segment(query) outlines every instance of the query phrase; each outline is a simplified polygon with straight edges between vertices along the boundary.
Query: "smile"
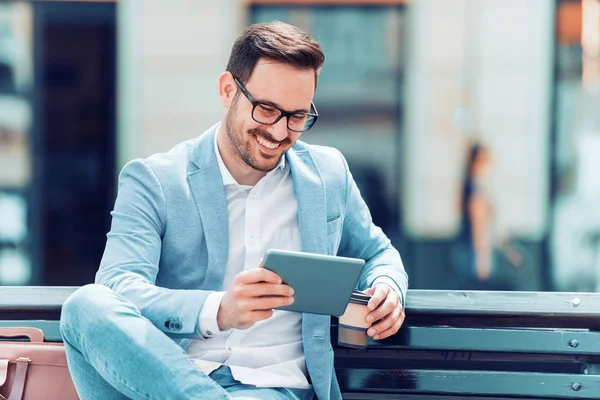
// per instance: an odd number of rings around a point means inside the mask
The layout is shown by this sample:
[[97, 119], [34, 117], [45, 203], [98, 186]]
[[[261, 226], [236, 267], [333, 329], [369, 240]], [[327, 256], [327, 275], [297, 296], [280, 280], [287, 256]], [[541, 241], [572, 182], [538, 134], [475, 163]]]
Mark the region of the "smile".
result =
[[265, 147], [272, 150], [276, 149], [281, 145], [278, 143], [274, 143], [267, 140], [260, 136], [256, 135], [254, 135], [259, 144], [260, 144]]

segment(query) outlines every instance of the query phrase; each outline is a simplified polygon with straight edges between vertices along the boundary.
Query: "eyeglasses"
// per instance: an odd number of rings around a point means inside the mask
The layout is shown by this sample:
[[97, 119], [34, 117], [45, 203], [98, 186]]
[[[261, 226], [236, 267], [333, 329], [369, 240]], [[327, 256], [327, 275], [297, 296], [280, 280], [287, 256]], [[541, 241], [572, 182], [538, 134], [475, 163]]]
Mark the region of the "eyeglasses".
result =
[[287, 117], [287, 128], [294, 132], [304, 132], [309, 130], [315, 123], [318, 118], [318, 113], [312, 101], [310, 112], [288, 112], [274, 106], [256, 101], [238, 79], [234, 77], [236, 83], [242, 92], [253, 106], [252, 115], [253, 120], [261, 124], [268, 125], [274, 125], [283, 117]]

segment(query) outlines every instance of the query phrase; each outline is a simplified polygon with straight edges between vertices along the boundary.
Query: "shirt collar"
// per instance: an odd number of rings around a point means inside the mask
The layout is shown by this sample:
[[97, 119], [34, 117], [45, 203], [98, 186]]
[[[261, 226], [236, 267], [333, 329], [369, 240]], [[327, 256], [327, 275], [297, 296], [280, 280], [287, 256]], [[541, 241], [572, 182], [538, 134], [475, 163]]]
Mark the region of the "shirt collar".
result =
[[[221, 124], [217, 129], [217, 133], [214, 140], [214, 148], [223, 182], [225, 186], [234, 184], [238, 185], [238, 183], [227, 168], [224, 163], [219, 151], [217, 141], [218, 135], [222, 134], [221, 128], [222, 126]], [[281, 157], [276, 167], [266, 175], [278, 170], [285, 171], [286, 169], [285, 155]]]

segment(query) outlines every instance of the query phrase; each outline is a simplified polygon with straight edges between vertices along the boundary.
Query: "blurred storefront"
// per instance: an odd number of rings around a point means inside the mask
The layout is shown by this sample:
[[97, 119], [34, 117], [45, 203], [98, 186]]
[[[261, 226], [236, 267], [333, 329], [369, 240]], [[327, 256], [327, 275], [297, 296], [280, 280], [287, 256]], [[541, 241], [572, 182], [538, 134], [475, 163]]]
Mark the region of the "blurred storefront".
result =
[[321, 118], [303, 141], [340, 148], [375, 219], [402, 253], [414, 288], [453, 288], [456, 276], [456, 241], [464, 221], [459, 204], [469, 146], [474, 142], [486, 144], [494, 166], [487, 182], [477, 182], [493, 204], [493, 239], [499, 255], [495, 263], [510, 290], [597, 290], [600, 284], [600, 190], [596, 176], [600, 151], [600, 66], [600, 0], [316, 0], [124, 1], [10, 1], [0, 3], [0, 285], [18, 284], [64, 285], [90, 283], [98, 266], [109, 227], [119, 168], [130, 159], [168, 150], [177, 143], [197, 136], [223, 116], [215, 85], [225, 67], [233, 41], [245, 26], [255, 22], [282, 20], [306, 29], [322, 44], [326, 57], [315, 99]]
[[109, 225], [108, 213], [114, 200], [115, 166], [115, 4], [11, 1], [0, 4], [0, 285], [34, 284], [39, 285], [79, 284], [93, 279]]
[[318, 5], [313, 4], [288, 6], [272, 2], [268, 5], [256, 4], [249, 9], [252, 23], [278, 20], [290, 23], [305, 29], [318, 39], [326, 55], [326, 61], [319, 79], [319, 86], [314, 100], [321, 116], [317, 125], [303, 139], [310, 143], [337, 147], [345, 156], [360, 190], [371, 210], [375, 223], [382, 227], [394, 240], [394, 245], [400, 245], [400, 162], [402, 130], [402, 81], [404, 44], [405, 8], [401, 1], [394, 4], [374, 4]]
[[560, 290], [577, 291], [600, 291], [600, 192], [600, 180], [597, 175], [600, 170], [600, 1], [594, 0], [568, 1], [562, 0], [558, 2], [557, 15], [556, 68], [555, 72], [556, 96], [553, 133], [554, 151], [552, 155], [553, 191], [554, 206], [552, 212], [552, 255], [551, 274], [555, 287]]

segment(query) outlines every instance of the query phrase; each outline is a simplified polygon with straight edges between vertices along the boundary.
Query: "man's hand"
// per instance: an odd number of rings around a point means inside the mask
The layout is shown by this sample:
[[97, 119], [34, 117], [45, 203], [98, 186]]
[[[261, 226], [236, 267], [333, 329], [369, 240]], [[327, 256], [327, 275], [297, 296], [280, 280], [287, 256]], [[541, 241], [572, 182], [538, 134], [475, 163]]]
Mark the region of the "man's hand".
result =
[[239, 273], [235, 278], [231, 286], [222, 298], [217, 315], [217, 322], [220, 330], [225, 330], [233, 328], [240, 329], [247, 329], [259, 321], [264, 320], [272, 316], [274, 307], [290, 305], [294, 302], [293, 290], [290, 286], [283, 284], [281, 279], [276, 273], [264, 268], [256, 268]]
[[404, 310], [398, 293], [386, 284], [380, 283], [364, 291], [372, 296], [367, 306], [372, 311], [366, 316], [367, 322], [374, 323], [367, 332], [369, 336], [376, 340], [384, 339], [394, 334], [399, 330], [403, 323], [405, 318]]

